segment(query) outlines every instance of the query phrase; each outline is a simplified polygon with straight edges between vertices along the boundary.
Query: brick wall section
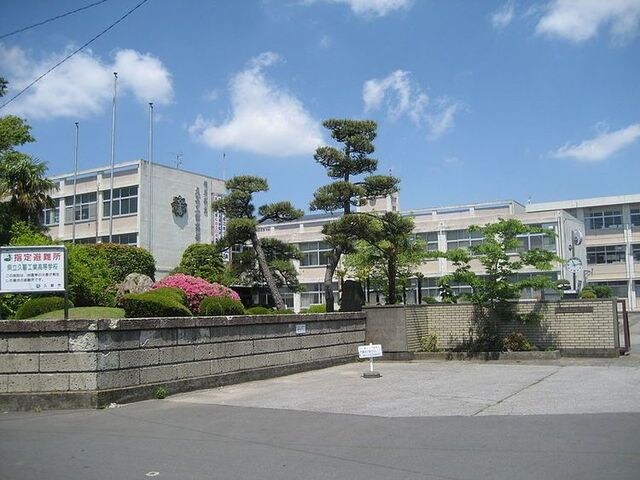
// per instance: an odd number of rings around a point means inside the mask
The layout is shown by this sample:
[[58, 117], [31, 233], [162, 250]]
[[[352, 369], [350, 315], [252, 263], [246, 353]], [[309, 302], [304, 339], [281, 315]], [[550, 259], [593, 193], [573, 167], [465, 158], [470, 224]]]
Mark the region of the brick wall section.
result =
[[[514, 332], [522, 332], [531, 343], [543, 349], [550, 347], [558, 348], [567, 354], [609, 354], [619, 348], [618, 325], [615, 302], [611, 300], [578, 300], [557, 302], [537, 302], [525, 301], [517, 303], [517, 312], [523, 316], [534, 311], [541, 316], [539, 321], [521, 321], [499, 322], [499, 332], [502, 337]], [[407, 306], [405, 310], [407, 349], [414, 352], [419, 349], [419, 340], [423, 336], [435, 333], [438, 337], [438, 347], [445, 350], [454, 348], [472, 336], [474, 331], [474, 307], [470, 304], [432, 304], [417, 306]]]
[[[165, 385], [170, 393], [292, 372], [351, 360], [357, 357], [357, 346], [364, 343], [366, 316], [361, 313], [337, 313], [331, 314], [282, 315], [148, 319], [45, 321], [0, 321], [0, 405], [20, 409], [41, 394], [47, 397], [47, 406], [95, 406], [104, 401], [123, 401], [149, 397], [158, 385]], [[304, 323], [306, 330], [305, 334], [296, 334], [296, 327]]]

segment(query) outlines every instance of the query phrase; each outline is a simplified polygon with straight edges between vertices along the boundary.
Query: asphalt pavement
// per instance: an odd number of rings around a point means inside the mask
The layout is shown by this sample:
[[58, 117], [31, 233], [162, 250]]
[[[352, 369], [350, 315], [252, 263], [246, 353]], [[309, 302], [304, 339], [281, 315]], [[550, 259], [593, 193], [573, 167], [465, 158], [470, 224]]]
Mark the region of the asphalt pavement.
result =
[[[361, 375], [368, 365], [358, 363], [262, 381], [196, 392], [100, 410], [0, 413], [0, 480], [148, 479], [363, 479], [635, 479], [640, 478], [640, 357], [634, 348], [631, 355], [617, 359], [564, 359], [540, 362], [382, 362], [375, 365], [383, 377], [365, 380]], [[632, 339], [640, 337], [640, 315], [631, 318]]]

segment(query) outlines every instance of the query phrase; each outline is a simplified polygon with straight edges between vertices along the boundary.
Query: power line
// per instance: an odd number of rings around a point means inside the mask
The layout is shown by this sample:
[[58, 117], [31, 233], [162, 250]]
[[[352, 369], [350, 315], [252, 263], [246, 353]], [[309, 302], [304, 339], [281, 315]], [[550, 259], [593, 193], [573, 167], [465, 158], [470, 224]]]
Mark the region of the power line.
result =
[[0, 40], [8, 37], [25, 31], [45, 24], [56, 20], [73, 14], [90, 8], [104, 3], [109, 0], [101, 0], [85, 6], [50, 18], [40, 22], [19, 29], [2, 35], [0, 35]]
[[0, 106], [0, 110], [12, 102], [56, 68], [61, 65], [95, 41], [125, 19], [140, 7], [150, 0], [143, 0], [105, 29], [68, 55], [45, 72]]

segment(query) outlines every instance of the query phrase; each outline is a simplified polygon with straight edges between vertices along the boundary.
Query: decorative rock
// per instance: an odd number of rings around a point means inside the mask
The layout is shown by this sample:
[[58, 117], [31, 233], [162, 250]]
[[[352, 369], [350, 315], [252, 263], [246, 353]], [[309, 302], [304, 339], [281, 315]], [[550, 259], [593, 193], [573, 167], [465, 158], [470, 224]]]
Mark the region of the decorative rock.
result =
[[128, 293], [143, 293], [149, 290], [153, 284], [153, 280], [149, 277], [143, 274], [137, 273], [130, 273], [117, 287], [118, 296]]
[[360, 282], [352, 280], [348, 280], [343, 283], [342, 295], [340, 311], [349, 312], [361, 311], [364, 300], [364, 293]]

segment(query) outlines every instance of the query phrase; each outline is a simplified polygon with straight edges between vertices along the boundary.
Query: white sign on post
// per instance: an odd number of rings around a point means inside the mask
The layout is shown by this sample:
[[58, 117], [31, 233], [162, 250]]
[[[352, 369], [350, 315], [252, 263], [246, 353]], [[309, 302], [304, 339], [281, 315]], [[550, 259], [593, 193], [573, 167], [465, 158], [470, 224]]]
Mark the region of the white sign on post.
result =
[[382, 349], [382, 345], [378, 344], [368, 344], [370, 345], [359, 346], [358, 348], [359, 358], [363, 359], [366, 358], [382, 357], [383, 355]]
[[364, 372], [363, 375], [364, 378], [378, 378], [381, 376], [379, 372], [374, 371], [373, 358], [383, 356], [382, 345], [378, 344], [374, 344], [370, 343], [369, 345], [359, 346], [358, 348], [359, 358], [363, 359], [368, 358], [370, 366], [369, 372]]
[[41, 247], [0, 247], [0, 293], [20, 293], [53, 292], [65, 291], [65, 246], [43, 246]]

